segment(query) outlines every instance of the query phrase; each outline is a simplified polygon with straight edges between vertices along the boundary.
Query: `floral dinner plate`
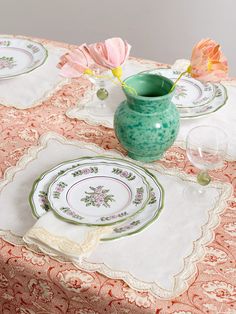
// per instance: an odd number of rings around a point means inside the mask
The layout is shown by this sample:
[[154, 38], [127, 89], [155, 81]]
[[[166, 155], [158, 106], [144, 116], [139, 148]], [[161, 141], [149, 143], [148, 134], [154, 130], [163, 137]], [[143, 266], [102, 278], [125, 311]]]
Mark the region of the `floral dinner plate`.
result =
[[91, 162], [69, 170], [55, 179], [48, 188], [48, 200], [50, 204], [50, 208], [62, 219], [66, 221], [75, 223], [98, 226], [111, 225], [124, 220], [143, 210], [149, 202], [151, 194], [150, 187], [145, 178], [131, 167], [109, 163], [96, 162], [91, 160]]
[[38, 218], [45, 214], [49, 210], [50, 206], [47, 199], [47, 192], [49, 184], [59, 175], [70, 168], [76, 167], [80, 164], [88, 163], [91, 159], [95, 161], [110, 162], [117, 163], [118, 167], [121, 163], [127, 165], [128, 165], [145, 176], [151, 188], [151, 197], [149, 202], [145, 209], [128, 219], [115, 225], [111, 234], [102, 236], [101, 240], [112, 240], [138, 233], [143, 230], [158, 218], [164, 203], [164, 192], [162, 187], [155, 176], [144, 168], [129, 161], [115, 158], [100, 156], [94, 157], [84, 157], [74, 160], [65, 162], [44, 173], [35, 181], [29, 198], [33, 214]]
[[[172, 100], [175, 104], [179, 111], [181, 119], [194, 118], [209, 114], [214, 112], [221, 108], [226, 102], [227, 98], [227, 92], [225, 88], [222, 84], [218, 83], [203, 83], [193, 78], [188, 75], [184, 75], [177, 84], [175, 94]], [[144, 71], [151, 73], [164, 76], [174, 81], [178, 78], [181, 72], [175, 70], [163, 68], [164, 69], [156, 69], [148, 71]]]
[[125, 221], [118, 224], [114, 227], [112, 233], [108, 234], [102, 236], [101, 240], [106, 241], [118, 239], [122, 237], [129, 236], [140, 232], [146, 228], [158, 218], [161, 211], [164, 205], [164, 192], [162, 187], [155, 176], [151, 173], [145, 169], [136, 165], [134, 166], [139, 168], [138, 169], [141, 174], [145, 176], [151, 188], [151, 197], [148, 204], [144, 210], [138, 213], [132, 217], [125, 220]]
[[24, 39], [9, 37], [0, 37], [0, 79], [5, 79], [14, 77], [23, 74], [27, 73], [33, 70], [42, 65], [45, 61], [48, 55], [47, 51], [44, 46], [37, 42], [28, 39]]

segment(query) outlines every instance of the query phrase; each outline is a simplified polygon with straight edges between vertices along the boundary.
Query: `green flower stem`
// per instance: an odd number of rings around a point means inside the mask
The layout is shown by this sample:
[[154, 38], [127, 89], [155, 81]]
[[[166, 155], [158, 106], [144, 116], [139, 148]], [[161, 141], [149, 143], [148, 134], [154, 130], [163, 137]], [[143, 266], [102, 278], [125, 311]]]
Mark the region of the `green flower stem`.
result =
[[124, 82], [121, 78], [122, 77], [116, 77], [121, 85], [121, 87], [125, 88], [129, 93], [136, 95], [138, 95], [136, 91], [133, 87], [131, 87]]
[[115, 85], [120, 86], [127, 89], [131, 94], [137, 95], [137, 94], [136, 90], [132, 87], [128, 86], [127, 84], [122, 81], [121, 77], [117, 76], [113, 76], [116, 78], [117, 78], [118, 82], [114, 80], [111, 76], [107, 75], [98, 75], [93, 72], [89, 73], [85, 73], [88, 75], [98, 79], [102, 79], [107, 80], [105, 79], [112, 81]]
[[181, 73], [174, 83], [172, 87], [169, 92], [170, 93], [173, 91], [176, 86], [178, 82], [181, 78], [182, 76], [189, 72], [188, 68], [187, 70]]

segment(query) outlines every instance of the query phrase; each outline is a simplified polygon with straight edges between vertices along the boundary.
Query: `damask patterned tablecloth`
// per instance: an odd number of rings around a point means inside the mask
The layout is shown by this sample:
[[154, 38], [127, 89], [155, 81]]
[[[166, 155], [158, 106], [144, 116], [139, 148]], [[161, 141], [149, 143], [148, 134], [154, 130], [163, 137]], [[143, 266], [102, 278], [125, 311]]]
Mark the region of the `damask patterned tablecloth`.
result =
[[[88, 314], [115, 313], [173, 313], [177, 314], [202, 313], [224, 313], [231, 314], [236, 313], [236, 269], [235, 265], [236, 245], [236, 196], [234, 192], [221, 216], [220, 224], [214, 231], [214, 239], [209, 240], [204, 257], [197, 264], [194, 276], [189, 280], [187, 290], [173, 299], [156, 298], [150, 292], [140, 292], [129, 287], [124, 281], [110, 279], [96, 272], [87, 272], [80, 270], [71, 263], [55, 260], [44, 254], [31, 251], [24, 246], [21, 238], [5, 230], [1, 230], [0, 249], [0, 313], [65, 313]], [[94, 143], [108, 150], [113, 149], [125, 153], [115, 137], [113, 130], [102, 126], [95, 126], [89, 125], [82, 121], [68, 118], [65, 114], [68, 108], [75, 106], [77, 101], [81, 98], [90, 85], [85, 79], [73, 79], [70, 83], [64, 85], [35, 107], [27, 110], [20, 110], [10, 107], [0, 106], [0, 168], [2, 178], [26, 154], [30, 147], [38, 145], [40, 136], [51, 131], [62, 135], [66, 138]], [[159, 163], [168, 168], [177, 168], [186, 173], [195, 175], [197, 171], [187, 159], [184, 149], [177, 145], [170, 148]], [[227, 159], [222, 170], [211, 171], [211, 175], [216, 179], [232, 184], [235, 192], [235, 181], [236, 163], [231, 159]], [[43, 40], [39, 40], [44, 44], [49, 44], [69, 49], [70, 45]], [[7, 210], [1, 203], [1, 211]], [[157, 67], [163, 65], [156, 63]]]

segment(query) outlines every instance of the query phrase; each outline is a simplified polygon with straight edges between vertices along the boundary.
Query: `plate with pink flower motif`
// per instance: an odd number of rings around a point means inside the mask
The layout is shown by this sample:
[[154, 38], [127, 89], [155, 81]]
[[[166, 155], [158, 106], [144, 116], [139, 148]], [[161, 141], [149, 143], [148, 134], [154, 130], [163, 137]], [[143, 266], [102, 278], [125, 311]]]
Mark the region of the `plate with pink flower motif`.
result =
[[[216, 111], [222, 107], [226, 103], [227, 97], [227, 92], [225, 88], [222, 84], [218, 83], [209, 83], [211, 82], [204, 83], [193, 78], [189, 74], [182, 76], [182, 77], [177, 84], [176, 87], [174, 96], [172, 100], [178, 109], [180, 114], [180, 118], [193, 118], [198, 117], [212, 113]], [[181, 72], [171, 69], [162, 68], [164, 69], [156, 69], [148, 71], [144, 71], [151, 73], [164, 76], [170, 79], [175, 82], [181, 73]]]
[[15, 77], [22, 74], [28, 73], [42, 65], [45, 61], [48, 55], [46, 48], [41, 44], [37, 42], [28, 39], [9, 37], [0, 37], [0, 79], [6, 79]]
[[50, 185], [48, 189], [48, 200], [51, 208], [57, 216], [66, 221], [74, 223], [99, 226], [111, 225], [123, 221], [144, 210], [151, 198], [151, 188], [145, 177], [140, 173], [128, 165], [114, 163], [110, 162], [94, 161], [90, 162], [68, 170], [64, 173], [56, 178]]
[[102, 236], [101, 240], [105, 241], [118, 239], [126, 236], [133, 235], [144, 230], [159, 217], [159, 215], [164, 205], [164, 190], [154, 175], [146, 169], [128, 160], [102, 156], [97, 156], [93, 157], [83, 157], [73, 160], [64, 162], [43, 173], [34, 183], [30, 194], [29, 199], [33, 214], [37, 218], [39, 218], [46, 213], [51, 208], [47, 198], [47, 193], [50, 183], [67, 170], [74, 168], [80, 165], [84, 165], [88, 163], [92, 160], [98, 162], [109, 163], [111, 162], [118, 167], [122, 164], [124, 166], [128, 166], [139, 172], [139, 173], [145, 177], [149, 184], [151, 189], [151, 197], [147, 205], [144, 210], [125, 220], [116, 224], [110, 234]]

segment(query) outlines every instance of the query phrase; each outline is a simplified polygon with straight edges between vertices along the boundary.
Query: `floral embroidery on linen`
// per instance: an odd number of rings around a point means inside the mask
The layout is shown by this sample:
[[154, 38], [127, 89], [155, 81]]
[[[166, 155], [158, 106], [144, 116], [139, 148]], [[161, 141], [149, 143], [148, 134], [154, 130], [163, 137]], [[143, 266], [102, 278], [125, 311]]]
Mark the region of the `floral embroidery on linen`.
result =
[[32, 279], [28, 282], [28, 286], [30, 293], [31, 293], [38, 299], [44, 302], [49, 302], [51, 301], [53, 297], [53, 293], [51, 288], [49, 286], [47, 281], [39, 279]]
[[205, 263], [214, 266], [218, 264], [223, 263], [227, 261], [227, 254], [221, 250], [213, 248], [214, 247], [207, 247], [206, 250], [206, 254], [203, 261]]
[[0, 288], [6, 288], [8, 285], [8, 279], [6, 278], [4, 274], [0, 273]]
[[88, 290], [91, 286], [94, 280], [94, 279], [90, 274], [77, 270], [69, 269], [71, 270], [66, 270], [58, 273], [57, 276], [61, 285], [68, 290], [70, 290], [76, 292], [82, 292]]
[[22, 247], [22, 255], [25, 260], [28, 261], [34, 265], [42, 266], [46, 264], [44, 263], [49, 263], [49, 258], [48, 256], [36, 254], [31, 251], [27, 250], [26, 248]]
[[223, 281], [210, 281], [207, 283], [202, 285], [203, 291], [208, 297], [214, 299], [219, 302], [235, 302], [236, 300], [236, 287], [230, 284]]
[[152, 303], [155, 303], [155, 299], [151, 294], [144, 292], [139, 292], [132, 289], [128, 287], [123, 287], [124, 295], [128, 300], [131, 303], [135, 303], [137, 306], [145, 308], [149, 308]]
[[225, 224], [224, 227], [225, 231], [230, 235], [233, 237], [235, 237], [236, 235], [236, 222], [232, 222], [232, 223]]

